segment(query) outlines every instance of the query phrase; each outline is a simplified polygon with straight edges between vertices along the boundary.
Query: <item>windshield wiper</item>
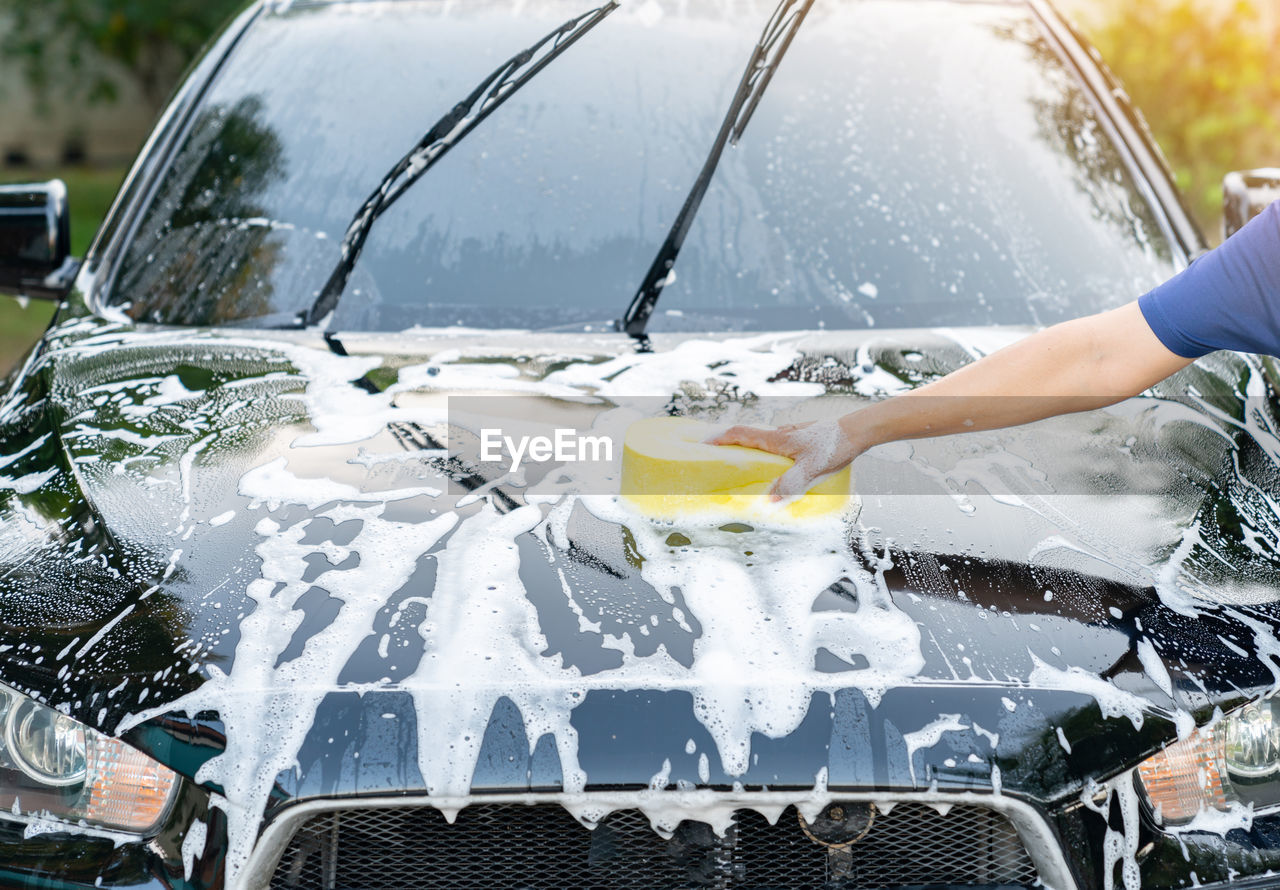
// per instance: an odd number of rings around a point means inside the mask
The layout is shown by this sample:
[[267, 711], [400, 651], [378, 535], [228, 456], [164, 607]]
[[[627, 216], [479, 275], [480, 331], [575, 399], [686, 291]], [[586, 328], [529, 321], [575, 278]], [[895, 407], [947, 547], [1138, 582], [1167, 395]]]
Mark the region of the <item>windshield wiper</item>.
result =
[[782, 0], [761, 34], [710, 152], [667, 237], [661, 246], [643, 282], [618, 325], [622, 331], [641, 338], [663, 288], [669, 281], [673, 266], [727, 144], [738, 142], [779, 64], [814, 0]]
[[567, 21], [533, 45], [506, 61], [481, 82], [471, 93], [434, 124], [416, 145], [394, 165], [352, 219], [342, 241], [340, 260], [308, 310], [298, 316], [299, 323], [307, 327], [317, 324], [336, 308], [375, 221], [410, 187], [457, 143], [538, 72], [617, 7], [617, 0], [612, 1]]

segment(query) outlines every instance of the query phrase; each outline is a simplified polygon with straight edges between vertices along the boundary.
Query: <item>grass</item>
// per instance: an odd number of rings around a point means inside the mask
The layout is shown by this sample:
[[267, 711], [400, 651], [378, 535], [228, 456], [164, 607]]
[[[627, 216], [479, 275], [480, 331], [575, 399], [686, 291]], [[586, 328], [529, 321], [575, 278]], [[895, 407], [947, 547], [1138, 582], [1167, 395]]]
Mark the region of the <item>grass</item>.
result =
[[[127, 171], [120, 168], [68, 168], [56, 170], [0, 170], [0, 183], [45, 181], [52, 178], [61, 178], [67, 183], [71, 216], [72, 254], [83, 257]], [[25, 355], [47, 326], [53, 314], [53, 303], [32, 299], [24, 306], [21, 301], [8, 296], [0, 296], [0, 377]]]

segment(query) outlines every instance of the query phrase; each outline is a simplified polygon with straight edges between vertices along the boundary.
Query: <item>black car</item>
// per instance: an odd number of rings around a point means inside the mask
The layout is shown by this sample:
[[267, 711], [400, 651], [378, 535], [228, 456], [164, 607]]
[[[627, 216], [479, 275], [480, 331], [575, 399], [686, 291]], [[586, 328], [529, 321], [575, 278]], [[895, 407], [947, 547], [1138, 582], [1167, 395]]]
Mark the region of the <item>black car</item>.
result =
[[0, 886], [39, 888], [826, 888], [1043, 885], [1058, 890], [1272, 884], [1280, 859], [1279, 587], [1280, 410], [1271, 360], [1218, 352], [1125, 404], [1016, 429], [877, 449], [855, 465], [860, 508], [802, 522], [649, 517], [628, 507], [615, 476], [587, 489], [562, 460], [525, 476], [471, 455], [464, 414], [502, 403], [531, 423], [587, 428], [628, 411], [717, 421], [863, 403], [923, 384], [1037, 327], [1123, 303], [1182, 269], [1204, 247], [1135, 111], [1066, 23], [1040, 2], [890, 1], [582, 4], [570, 0], [334, 2], [255, 3], [217, 38], [164, 113], [83, 264], [66, 257], [66, 192], [57, 183], [0, 193], [0, 284], [62, 301], [52, 327], [4, 389], [0, 415]]

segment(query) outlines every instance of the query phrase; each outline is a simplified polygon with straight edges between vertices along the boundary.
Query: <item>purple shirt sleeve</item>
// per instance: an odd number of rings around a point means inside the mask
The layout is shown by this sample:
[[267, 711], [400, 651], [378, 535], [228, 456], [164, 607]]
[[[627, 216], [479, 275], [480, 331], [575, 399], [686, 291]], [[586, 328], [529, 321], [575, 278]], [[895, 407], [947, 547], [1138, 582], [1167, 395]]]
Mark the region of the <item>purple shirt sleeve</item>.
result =
[[1192, 262], [1187, 269], [1141, 297], [1138, 304], [1152, 331], [1169, 350], [1185, 358], [1195, 358], [1220, 349], [1280, 356], [1280, 201], [1276, 201], [1221, 245]]

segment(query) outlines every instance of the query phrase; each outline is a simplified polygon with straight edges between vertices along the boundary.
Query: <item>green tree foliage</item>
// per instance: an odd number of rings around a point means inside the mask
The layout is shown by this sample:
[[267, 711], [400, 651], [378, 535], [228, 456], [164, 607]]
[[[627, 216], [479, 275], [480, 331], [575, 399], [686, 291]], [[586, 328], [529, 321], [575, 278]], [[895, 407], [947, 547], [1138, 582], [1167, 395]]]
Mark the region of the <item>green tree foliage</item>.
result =
[[1271, 0], [1238, 0], [1230, 5], [1202, 0], [1129, 0], [1104, 3], [1098, 13], [1081, 24], [1145, 117], [1168, 158], [1192, 210], [1211, 240], [1220, 238], [1221, 176], [1230, 170], [1280, 165], [1280, 68], [1274, 48], [1280, 44], [1280, 18], [1266, 23], [1257, 4]]
[[187, 63], [223, 22], [243, 4], [244, 0], [32, 0], [0, 0], [0, 15], [8, 29], [0, 31], [0, 52], [22, 60], [29, 83], [46, 99], [72, 97], [112, 101], [118, 94], [121, 77], [134, 77], [147, 101], [158, 110]]

